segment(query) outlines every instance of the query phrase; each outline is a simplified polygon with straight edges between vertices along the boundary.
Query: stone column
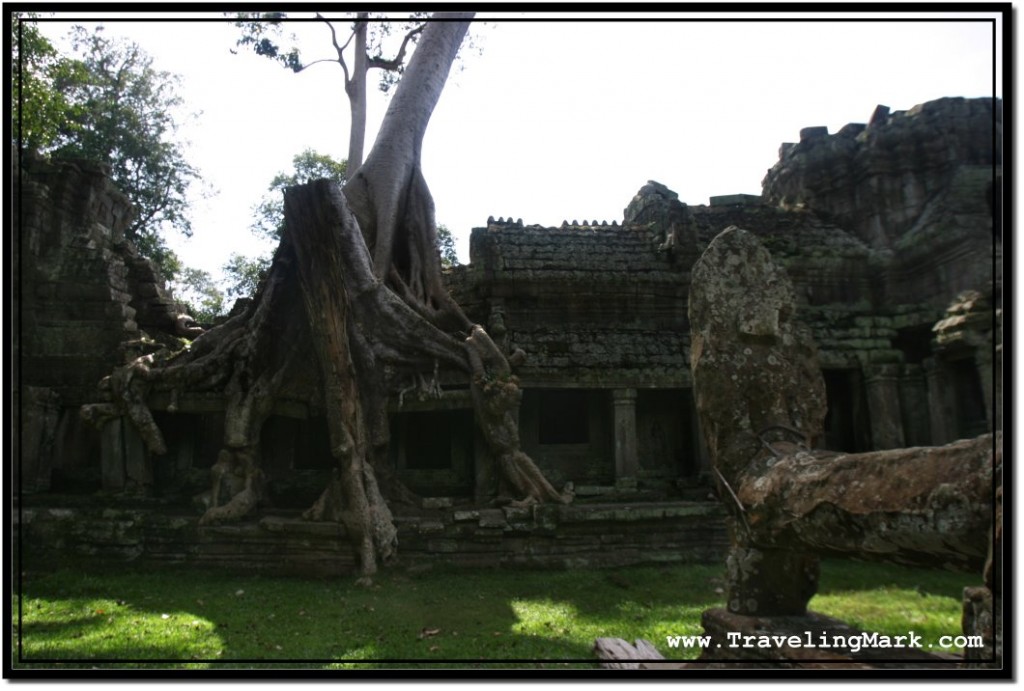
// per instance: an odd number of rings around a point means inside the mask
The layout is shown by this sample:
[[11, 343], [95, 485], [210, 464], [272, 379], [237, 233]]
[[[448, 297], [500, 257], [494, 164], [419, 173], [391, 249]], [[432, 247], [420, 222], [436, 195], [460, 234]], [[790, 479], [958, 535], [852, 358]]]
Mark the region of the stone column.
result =
[[[51, 388], [27, 386], [20, 390], [20, 400], [15, 399], [14, 406], [21, 432], [20, 436], [21, 446], [17, 447], [20, 435], [14, 434], [15, 449], [13, 467], [15, 486], [25, 492], [46, 491], [50, 489], [51, 475], [55, 460], [53, 452], [57, 428], [60, 417], [60, 395]], [[15, 396], [19, 396], [19, 391], [15, 389]]]
[[636, 415], [636, 403], [637, 393], [635, 389], [616, 389], [612, 391], [613, 407], [615, 478], [616, 486], [635, 486], [639, 466]]
[[153, 488], [153, 467], [152, 458], [136, 426], [126, 419], [122, 429], [125, 457], [125, 476], [126, 480], [125, 489], [138, 496], [148, 496]]
[[942, 363], [934, 358], [927, 358], [923, 364], [927, 381], [930, 425], [932, 437], [931, 445], [941, 445], [956, 440], [956, 427], [951, 398], [951, 388], [948, 376]]
[[[697, 455], [697, 477], [704, 477], [709, 475], [711, 470], [711, 465], [710, 456], [700, 423], [699, 415], [697, 413], [696, 401], [694, 397], [692, 406], [688, 409], [691, 432], [693, 442], [693, 448], [688, 451]], [[691, 396], [693, 396], [693, 391], [691, 388]]]
[[121, 417], [111, 420], [101, 429], [101, 474], [103, 490], [123, 492], [141, 496], [147, 495], [153, 487], [153, 469], [151, 456], [135, 426], [126, 418]]
[[900, 402], [903, 415], [903, 427], [906, 446], [921, 446], [930, 445], [932, 436], [931, 432], [927, 383], [923, 369], [920, 365], [904, 365], [902, 377], [899, 382]]
[[474, 495], [476, 503], [483, 505], [493, 499], [497, 493], [497, 479], [494, 468], [494, 460], [491, 456], [485, 440], [479, 430], [478, 425], [474, 423], [473, 427], [474, 431], [473, 435]]
[[899, 388], [899, 367], [894, 365], [878, 365], [865, 369], [865, 380], [872, 433], [872, 443], [875, 450], [901, 448], [905, 446]]
[[974, 359], [982, 389], [989, 432], [999, 428], [995, 424], [1002, 421], [997, 419], [996, 409], [994, 405], [995, 387], [995, 373], [992, 352], [984, 347], [980, 347], [975, 350]]
[[118, 417], [111, 420], [103, 426], [100, 433], [101, 443], [101, 482], [103, 490], [120, 492], [125, 488], [125, 467], [124, 452], [122, 440], [122, 418]]

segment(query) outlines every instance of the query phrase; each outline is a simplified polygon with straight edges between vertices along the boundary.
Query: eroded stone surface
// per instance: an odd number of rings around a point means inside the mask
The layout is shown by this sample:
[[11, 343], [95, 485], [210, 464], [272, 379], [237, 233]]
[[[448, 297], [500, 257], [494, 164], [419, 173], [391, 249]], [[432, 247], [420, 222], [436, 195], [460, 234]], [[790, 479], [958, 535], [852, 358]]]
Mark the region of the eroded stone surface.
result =
[[825, 387], [818, 364], [816, 349], [807, 326], [796, 319], [794, 290], [788, 276], [777, 265], [753, 233], [732, 226], [716, 237], [694, 267], [689, 302], [691, 330], [691, 363], [698, 409], [706, 440], [719, 472], [732, 478], [762, 449], [761, 432], [769, 431], [775, 439], [780, 427], [792, 430], [811, 447], [821, 438], [826, 410]]
[[743, 546], [733, 546], [726, 561], [726, 572], [728, 585], [727, 606], [732, 613], [762, 616], [803, 614], [811, 598], [816, 594], [820, 572], [818, 557], [807, 553], [785, 550], [765, 550]]
[[815, 136], [802, 136], [799, 144], [783, 146], [778, 163], [768, 172], [763, 183], [763, 196], [769, 203], [790, 208], [803, 206], [825, 213], [874, 248], [890, 248], [914, 227], [931, 205], [939, 203], [937, 193], [949, 189], [950, 181], [966, 167], [988, 167], [988, 178], [974, 196], [976, 205], [984, 207], [993, 165], [1001, 165], [1001, 150], [992, 144], [996, 136], [1001, 143], [1002, 123], [1002, 102], [991, 99], [944, 98], [919, 105], [906, 111], [877, 113], [869, 126], [842, 130], [831, 137], [824, 128], [815, 128]]

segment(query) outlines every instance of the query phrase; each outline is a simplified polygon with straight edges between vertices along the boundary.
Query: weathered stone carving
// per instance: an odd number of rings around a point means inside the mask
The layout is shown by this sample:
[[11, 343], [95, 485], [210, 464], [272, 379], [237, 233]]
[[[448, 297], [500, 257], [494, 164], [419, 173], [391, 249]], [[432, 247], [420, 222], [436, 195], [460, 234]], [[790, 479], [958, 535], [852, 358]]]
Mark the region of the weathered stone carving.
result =
[[688, 264], [696, 258], [696, 231], [688, 221], [687, 206], [679, 201], [678, 194], [659, 182], [649, 181], [634, 197], [624, 211], [624, 225], [645, 226], [662, 237], [658, 250], [680, 255]]
[[[993, 147], [994, 136], [1001, 142], [1002, 101], [991, 99], [944, 98], [891, 114], [881, 106], [871, 118], [871, 125], [852, 138], [840, 134], [829, 136], [826, 128], [804, 128], [800, 143], [785, 150], [778, 163], [768, 172], [763, 183], [763, 197], [768, 204], [790, 207], [805, 205], [841, 225], [876, 249], [892, 248], [934, 204], [941, 203], [936, 194], [947, 189], [957, 174], [979, 166], [990, 182], [993, 166], [1002, 165], [1001, 150]], [[984, 184], [978, 191], [977, 203], [985, 205]]]
[[[695, 267], [690, 299], [692, 339], [691, 360], [699, 413], [725, 504], [731, 509], [734, 545], [727, 562], [730, 614], [802, 616], [817, 582], [815, 553], [845, 553], [897, 562], [980, 570], [987, 556], [988, 531], [992, 518], [992, 489], [1002, 435], [988, 435], [943, 447], [903, 449], [846, 455], [816, 451], [826, 409], [823, 383], [809, 331], [797, 321], [791, 283], [754, 235], [733, 226], [715, 238]], [[984, 616], [973, 613], [984, 597], [970, 597], [970, 609], [975, 628], [987, 630]]]
[[694, 268], [689, 303], [691, 330], [691, 363], [698, 411], [723, 498], [730, 497], [736, 524], [733, 529], [737, 542], [729, 559], [730, 610], [754, 614], [802, 613], [807, 602], [816, 591], [817, 566], [815, 557], [768, 549], [775, 546], [755, 539], [750, 533], [758, 527], [739, 494], [744, 479], [761, 474], [748, 467], [773, 441], [800, 442], [812, 447], [822, 435], [826, 407], [825, 388], [808, 328], [795, 318], [792, 284], [753, 235], [734, 226], [722, 232], [710, 245]]
[[[869, 250], [861, 265], [871, 267], [873, 287], [862, 293], [879, 316], [899, 304], [933, 311], [924, 321], [934, 322], [953, 297], [963, 291], [995, 292], [992, 301], [998, 309], [1001, 262], [1001, 225], [1002, 103], [999, 99], [944, 98], [890, 114], [888, 108], [878, 107], [868, 127], [845, 128], [835, 135], [816, 137], [784, 149], [764, 179], [762, 197], [772, 207], [806, 210], [840, 227]], [[892, 320], [892, 328], [903, 330], [910, 320], [908, 313]], [[790, 266], [773, 245], [771, 252]]]
[[[817, 554], [845, 554], [917, 565], [982, 571], [984, 585], [964, 590], [963, 634], [982, 636], [985, 648], [964, 651], [968, 665], [1002, 666], [1001, 590], [1001, 432], [944, 445], [842, 455], [817, 449], [826, 411], [825, 389], [810, 332], [796, 317], [796, 300], [788, 277], [753, 234], [733, 226], [716, 236], [695, 266], [689, 302], [692, 335], [691, 363], [699, 413], [724, 505], [730, 510], [732, 546], [725, 565], [728, 582], [727, 608], [706, 610], [702, 624], [712, 643], [695, 663], [667, 663], [650, 643], [639, 639], [635, 646], [619, 639], [598, 639], [594, 650], [607, 666], [640, 669], [689, 669], [739, 666], [814, 668], [824, 662], [844, 662], [846, 667], [895, 666], [921, 668], [950, 659], [919, 649], [886, 651], [887, 662], [878, 664], [878, 652], [845, 646], [823, 650], [802, 646], [730, 647], [731, 638], [810, 636], [847, 639], [860, 633], [837, 621], [805, 611], [818, 583]], [[970, 325], [988, 326], [989, 320], [967, 316], [985, 300], [967, 294], [934, 329], [950, 348], [966, 340], [986, 341], [970, 334]]]

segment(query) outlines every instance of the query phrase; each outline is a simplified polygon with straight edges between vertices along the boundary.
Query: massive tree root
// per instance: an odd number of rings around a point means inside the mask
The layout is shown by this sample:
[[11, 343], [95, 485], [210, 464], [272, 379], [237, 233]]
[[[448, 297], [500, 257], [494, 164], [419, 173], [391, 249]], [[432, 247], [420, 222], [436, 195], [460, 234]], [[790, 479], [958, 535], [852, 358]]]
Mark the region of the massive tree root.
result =
[[524, 498], [514, 503], [521, 505], [549, 501], [568, 504], [573, 499], [570, 493], [558, 493], [531, 459], [520, 448], [517, 414], [522, 394], [508, 361], [482, 327], [475, 325], [466, 341], [467, 351], [473, 374], [472, 389], [475, 411], [488, 446], [498, 466], [500, 476]]
[[[373, 273], [368, 250], [344, 194], [330, 182], [322, 181], [289, 190], [286, 196], [287, 231], [298, 255], [307, 315], [317, 315], [311, 329], [325, 383], [329, 419], [347, 421], [340, 429], [332, 430], [332, 446], [340, 460], [353, 447], [360, 458], [368, 457], [366, 438], [372, 437], [386, 418], [384, 409], [389, 389], [382, 372], [425, 372], [440, 362], [470, 374], [477, 421], [504, 478], [525, 502], [569, 500], [554, 490], [530, 458], [520, 450], [517, 417], [521, 392], [505, 356], [481, 327], [474, 325], [463, 343], [432, 324], [422, 312], [413, 309]], [[439, 322], [452, 314], [438, 311], [434, 316]], [[342, 411], [340, 416], [331, 413], [332, 408]], [[339, 507], [334, 500], [323, 503]], [[290, 229], [302, 227], [301, 234]], [[359, 410], [351, 409], [358, 402]]]
[[101, 383], [111, 402], [84, 406], [80, 414], [98, 426], [120, 415], [130, 420], [151, 452], [160, 456], [168, 451], [166, 442], [147, 404], [152, 395], [161, 392], [171, 395], [167, 412], [176, 413], [178, 397], [183, 393], [220, 393], [225, 404], [223, 448], [211, 470], [210, 506], [200, 522], [208, 524], [238, 520], [250, 513], [263, 498], [264, 475], [259, 467], [260, 433], [277, 399], [286, 389], [289, 400], [305, 401], [316, 411], [322, 398], [320, 381], [304, 370], [310, 351], [307, 320], [292, 318], [292, 306], [298, 299], [298, 287], [292, 279], [294, 271], [289, 247], [279, 248], [269, 275], [252, 302], [241, 313], [196, 339], [189, 347], [171, 355], [164, 351], [140, 357], [117, 369]]
[[211, 503], [200, 523], [207, 524], [237, 520], [249, 514], [261, 501], [265, 479], [260, 468], [260, 432], [278, 400], [302, 401], [327, 419], [331, 453], [337, 464], [329, 484], [304, 518], [342, 522], [358, 554], [364, 583], [396, 552], [397, 534], [386, 498], [410, 498], [386, 463], [389, 434], [387, 405], [410, 378], [419, 379], [441, 367], [464, 373], [473, 395], [478, 422], [505, 484], [525, 503], [572, 500], [555, 491], [519, 445], [517, 415], [521, 392], [506, 357], [481, 327], [473, 325], [442, 285], [433, 203], [419, 164], [422, 136], [468, 24], [462, 13], [428, 25], [392, 102], [378, 138], [366, 162], [342, 189], [326, 180], [290, 189], [285, 194], [285, 229], [268, 276], [246, 310], [197, 339], [189, 349], [163, 361], [149, 355], [118, 369], [107, 379], [111, 402], [83, 409], [83, 414], [99, 423], [118, 415], [130, 418], [153, 453], [164, 454], [167, 447], [146, 402], [157, 391], [171, 392], [171, 412], [178, 392], [218, 392], [226, 402], [224, 447], [212, 469]]

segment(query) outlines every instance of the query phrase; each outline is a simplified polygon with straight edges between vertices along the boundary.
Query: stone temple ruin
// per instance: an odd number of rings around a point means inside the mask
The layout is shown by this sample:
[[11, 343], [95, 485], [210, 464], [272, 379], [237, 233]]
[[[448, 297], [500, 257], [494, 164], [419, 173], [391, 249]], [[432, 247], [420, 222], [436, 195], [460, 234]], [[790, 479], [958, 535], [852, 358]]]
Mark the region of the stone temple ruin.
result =
[[[1000, 100], [947, 98], [892, 113], [880, 105], [867, 124], [849, 124], [833, 135], [820, 126], [803, 129], [798, 143], [784, 143], [759, 195], [714, 196], [708, 205], [686, 205], [662, 183], [648, 182], [628, 204], [620, 221], [573, 221], [547, 228], [502, 217], [472, 231], [469, 262], [445, 276], [455, 300], [511, 354], [524, 392], [520, 413], [521, 444], [556, 487], [571, 483], [577, 500], [569, 506], [495, 506], [496, 482], [473, 418], [471, 393], [441, 368], [438, 396], [422, 397], [415, 388], [391, 401], [391, 461], [398, 478], [422, 499], [415, 511], [396, 512], [401, 558], [411, 564], [585, 566], [680, 560], [723, 560], [728, 544], [723, 497], [694, 393], [689, 305], [694, 266], [716, 236], [731, 226], [745, 229], [767, 249], [792, 282], [799, 319], [816, 344], [826, 410], [817, 447], [846, 454], [942, 444], [1001, 430], [1002, 104]], [[351, 569], [353, 557], [339, 526], [301, 522], [296, 515], [316, 499], [333, 467], [324, 420], [302, 400], [279, 401], [260, 441], [269, 498], [248, 523], [218, 526], [197, 526], [223, 435], [223, 399], [189, 392], [148, 402], [169, 445], [162, 457], [149, 452], [128, 419], [114, 419], [97, 430], [79, 415], [83, 405], [104, 400], [97, 385], [114, 367], [160, 347], [181, 348], [198, 333], [152, 268], [122, 236], [131, 208], [100, 167], [82, 162], [50, 162], [28, 157], [16, 172], [15, 296], [17, 529], [24, 549], [118, 558], [327, 574]]]

